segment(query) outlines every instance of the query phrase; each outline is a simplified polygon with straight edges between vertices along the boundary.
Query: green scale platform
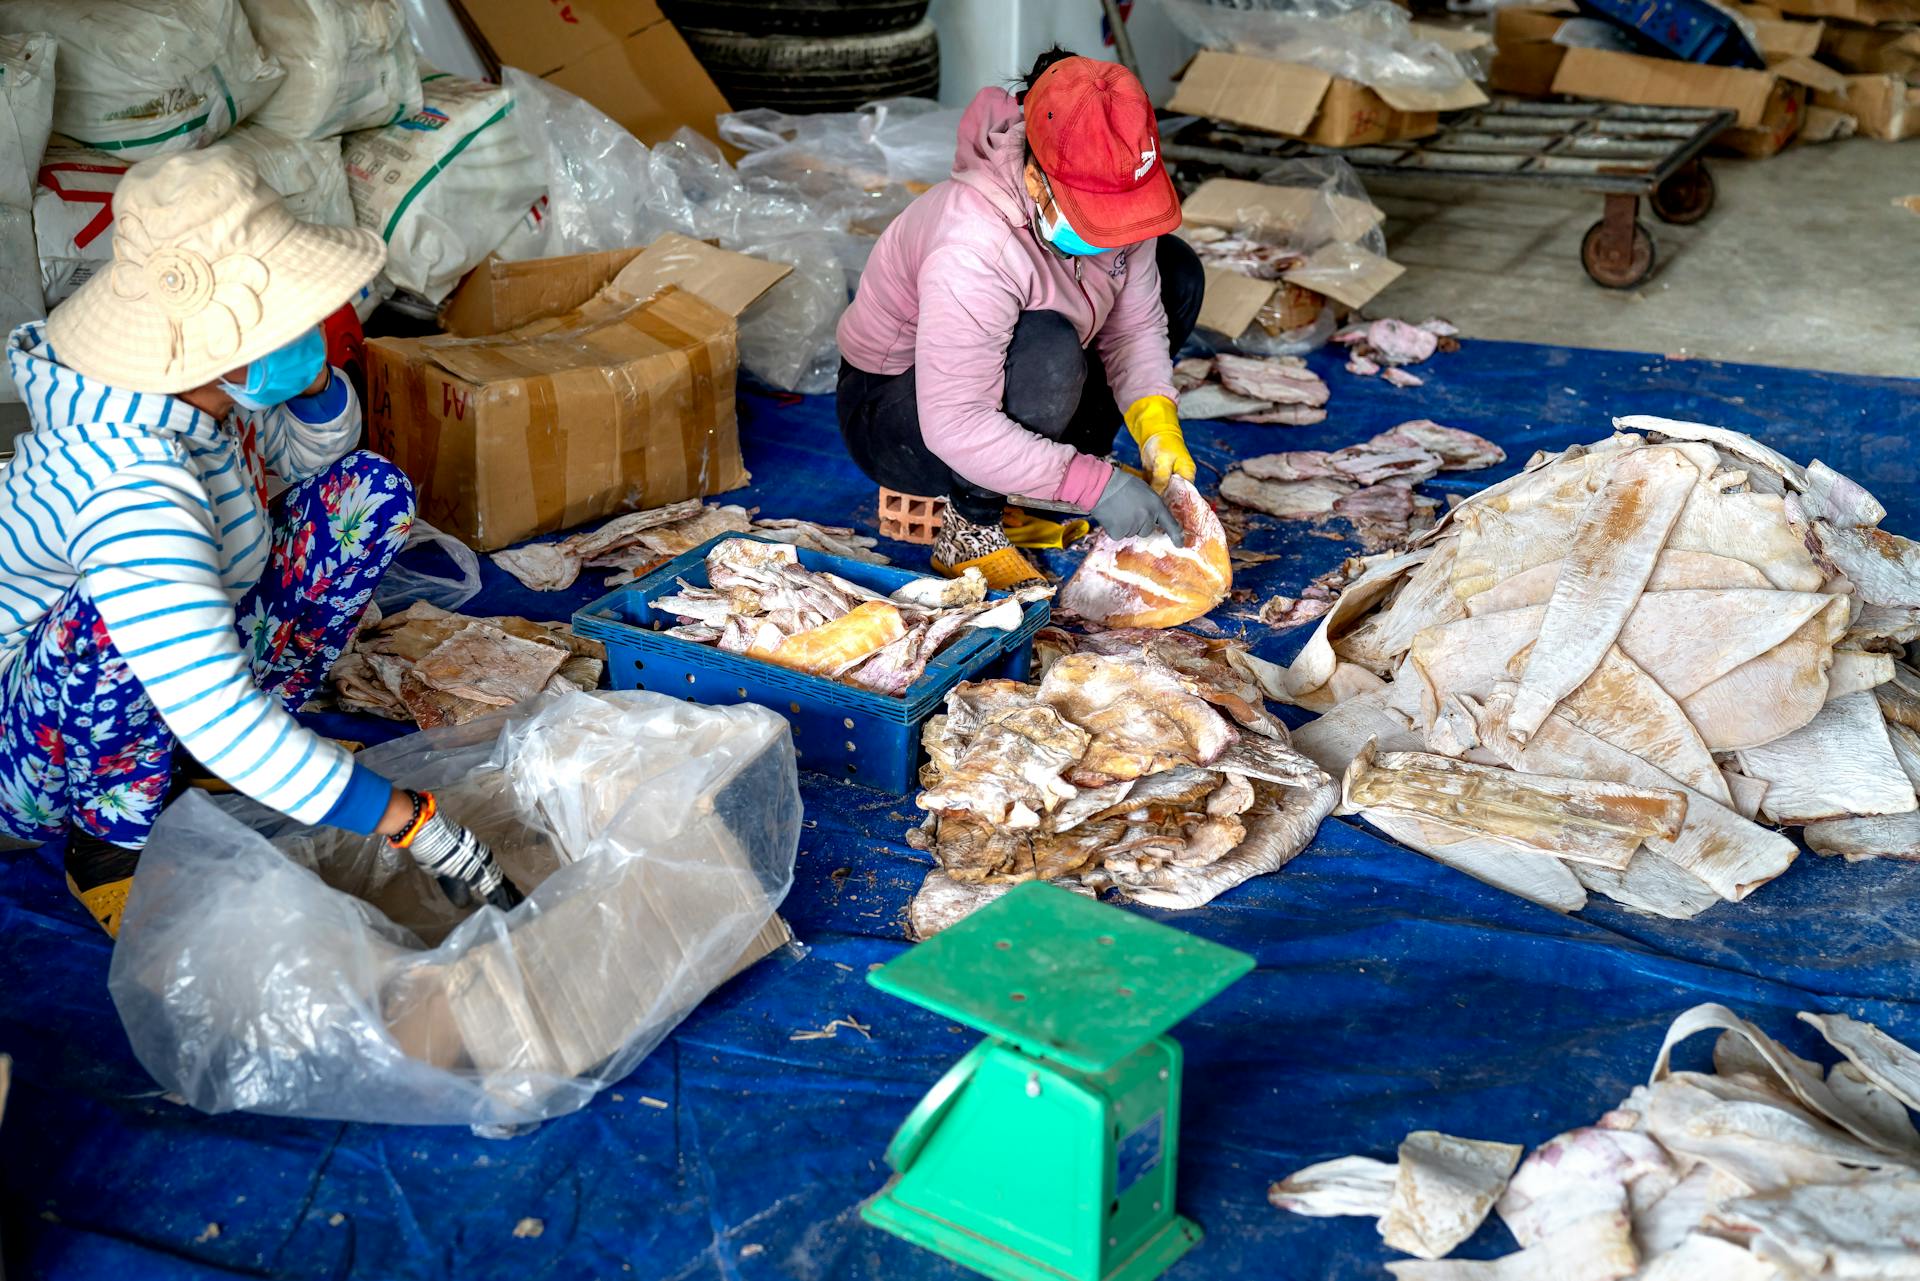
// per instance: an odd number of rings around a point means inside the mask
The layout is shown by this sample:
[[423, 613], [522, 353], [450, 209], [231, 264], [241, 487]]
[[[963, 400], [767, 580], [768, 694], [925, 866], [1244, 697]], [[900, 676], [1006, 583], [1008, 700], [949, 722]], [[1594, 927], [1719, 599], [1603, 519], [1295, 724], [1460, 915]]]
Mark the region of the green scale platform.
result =
[[1183, 1054], [1165, 1032], [1252, 968], [1251, 956], [1055, 887], [1036, 882], [1024, 884], [868, 976], [875, 987], [988, 1034], [914, 1108], [885, 1152], [894, 1177], [861, 1211], [868, 1222], [1001, 1281], [1145, 1281], [1158, 1275], [1201, 1239], [1200, 1228], [1174, 1212]]

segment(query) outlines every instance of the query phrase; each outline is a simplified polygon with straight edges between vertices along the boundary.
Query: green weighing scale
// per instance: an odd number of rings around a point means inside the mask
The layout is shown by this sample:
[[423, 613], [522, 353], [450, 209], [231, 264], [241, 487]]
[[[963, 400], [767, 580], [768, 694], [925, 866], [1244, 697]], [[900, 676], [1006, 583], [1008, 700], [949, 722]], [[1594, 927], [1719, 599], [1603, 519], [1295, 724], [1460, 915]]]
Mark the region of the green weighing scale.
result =
[[987, 1033], [912, 1110], [884, 1154], [895, 1175], [861, 1210], [865, 1221], [1000, 1281], [1150, 1281], [1202, 1239], [1200, 1228], [1174, 1211], [1183, 1052], [1165, 1032], [1252, 968], [1252, 957], [1056, 887], [1030, 881], [868, 975], [874, 987]]

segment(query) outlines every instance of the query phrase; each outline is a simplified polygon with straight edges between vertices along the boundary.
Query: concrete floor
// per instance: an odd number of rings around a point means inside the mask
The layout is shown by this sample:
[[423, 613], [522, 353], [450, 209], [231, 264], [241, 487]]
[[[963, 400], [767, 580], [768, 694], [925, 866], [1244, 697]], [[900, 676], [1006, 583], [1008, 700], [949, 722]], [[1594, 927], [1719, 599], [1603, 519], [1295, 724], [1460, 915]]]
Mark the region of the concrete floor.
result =
[[1790, 150], [1766, 161], [1711, 160], [1719, 201], [1708, 218], [1690, 227], [1670, 227], [1641, 212], [1656, 241], [1656, 274], [1633, 291], [1610, 291], [1588, 281], [1577, 257], [1582, 236], [1601, 213], [1601, 197], [1587, 193], [1519, 188], [1502, 191], [1375, 181], [1369, 193], [1386, 213], [1390, 255], [1409, 269], [1368, 311], [1413, 320], [1443, 315], [1472, 337], [1545, 342], [1881, 375], [1920, 376], [1920, 218], [1894, 201], [1920, 192], [1920, 141], [1898, 144], [1856, 140]]

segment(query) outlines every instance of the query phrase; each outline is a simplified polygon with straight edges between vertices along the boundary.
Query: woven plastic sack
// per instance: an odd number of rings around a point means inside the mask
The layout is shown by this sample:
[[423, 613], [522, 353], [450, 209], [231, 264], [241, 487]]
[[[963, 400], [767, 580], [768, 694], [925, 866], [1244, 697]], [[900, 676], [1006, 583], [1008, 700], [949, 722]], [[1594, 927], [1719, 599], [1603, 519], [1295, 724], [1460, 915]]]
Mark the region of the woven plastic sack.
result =
[[551, 698], [487, 720], [407, 736], [361, 754], [362, 762], [404, 785], [435, 790], [446, 810], [488, 840], [528, 900], [508, 914], [486, 906], [462, 919], [427, 876], [379, 840], [295, 825], [247, 801], [192, 792], [164, 812], [143, 857], [110, 966], [109, 987], [137, 1057], [159, 1083], [200, 1109], [409, 1124], [467, 1124], [492, 1133], [574, 1111], [629, 1071], [742, 962], [791, 886], [802, 813], [787, 722], [762, 707], [707, 708], [637, 691]]
[[[49, 135], [53, 100], [56, 45], [50, 35], [0, 36], [0, 334], [9, 333], [16, 325], [45, 316], [45, 305], [38, 272], [32, 214], [36, 176]], [[10, 374], [0, 368], [0, 403], [19, 399]]]
[[420, 110], [389, 126], [349, 134], [343, 141], [343, 156], [358, 224], [379, 234], [389, 246], [385, 275], [395, 285], [438, 305], [466, 273], [507, 240], [545, 191], [544, 176], [513, 121], [514, 98], [507, 89], [435, 72], [422, 79], [423, 104]]
[[[78, 148], [50, 147], [42, 158], [32, 205], [41, 290], [49, 308], [65, 300], [112, 258], [113, 195], [132, 161], [126, 158]], [[231, 133], [218, 145], [232, 145], [253, 160], [267, 185], [279, 193], [295, 216], [307, 221], [344, 226], [355, 225], [337, 140], [288, 140], [248, 123]]]
[[217, 140], [269, 99], [284, 78], [280, 66], [260, 50], [237, 0], [0, 0], [0, 33], [48, 32], [61, 44], [52, 128], [72, 143], [134, 159], [197, 148]]
[[283, 68], [287, 77], [278, 91], [254, 115], [259, 123], [291, 138], [326, 138], [355, 130], [382, 127], [414, 114], [422, 104], [419, 69], [398, 0], [241, 0], [257, 41]]

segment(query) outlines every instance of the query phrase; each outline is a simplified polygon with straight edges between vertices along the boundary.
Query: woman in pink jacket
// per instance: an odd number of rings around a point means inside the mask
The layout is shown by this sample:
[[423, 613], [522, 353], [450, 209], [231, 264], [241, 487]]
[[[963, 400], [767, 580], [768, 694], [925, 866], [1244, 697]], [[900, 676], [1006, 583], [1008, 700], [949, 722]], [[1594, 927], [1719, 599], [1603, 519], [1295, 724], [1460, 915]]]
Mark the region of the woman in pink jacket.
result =
[[[838, 331], [842, 359], [837, 414], [855, 464], [878, 484], [901, 492], [948, 497], [945, 524], [931, 554], [935, 570], [949, 575], [977, 566], [998, 589], [1041, 577], [1010, 540], [1002, 519], [1008, 496], [1085, 511], [1117, 538], [1179, 529], [1157, 493], [1172, 475], [1194, 476], [1174, 403], [1170, 358], [1191, 331], [1203, 293], [1203, 272], [1191, 249], [1170, 234], [1182, 221], [1178, 197], [1162, 165], [1154, 111], [1139, 81], [1123, 67], [1054, 50], [1040, 56], [1019, 99], [998, 88], [982, 89], [963, 116], [952, 177], [918, 198], [881, 236]], [[1136, 441], [1152, 484], [1105, 461], [1123, 421]]]

